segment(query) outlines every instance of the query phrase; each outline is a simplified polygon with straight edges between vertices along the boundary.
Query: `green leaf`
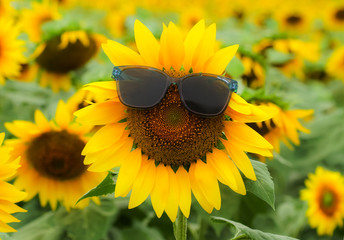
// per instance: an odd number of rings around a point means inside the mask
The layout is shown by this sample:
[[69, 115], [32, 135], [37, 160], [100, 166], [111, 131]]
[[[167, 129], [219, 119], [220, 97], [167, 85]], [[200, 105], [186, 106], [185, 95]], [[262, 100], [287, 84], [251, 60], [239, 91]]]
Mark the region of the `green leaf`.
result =
[[267, 58], [270, 63], [278, 65], [281, 64], [283, 64], [293, 59], [295, 57], [291, 54], [283, 53], [275, 50], [273, 49], [268, 49], [267, 52]]
[[53, 212], [47, 212], [40, 217], [31, 222], [17, 230], [19, 231], [15, 233], [12, 236], [14, 240], [23, 240], [21, 239], [30, 240], [46, 239], [53, 240], [59, 240], [62, 238], [63, 232], [63, 227], [55, 223], [55, 213]]
[[92, 202], [87, 208], [81, 210], [77, 209], [69, 212], [63, 211], [56, 215], [56, 225], [61, 225], [65, 230], [66, 234], [70, 240], [97, 240], [104, 239], [115, 217], [118, 212], [118, 209], [116, 205], [113, 197], [109, 198], [102, 199], [100, 206]]
[[223, 223], [227, 223], [233, 226], [237, 229], [238, 233], [236, 234], [238, 237], [232, 239], [247, 239], [246, 236], [249, 239], [256, 240], [295, 240], [297, 239], [291, 237], [280, 235], [273, 234], [260, 231], [261, 230], [252, 229], [240, 223], [223, 218], [219, 217], [212, 217], [213, 222]]
[[94, 188], [89, 191], [85, 194], [78, 200], [76, 204], [82, 200], [87, 198], [92, 197], [104, 195], [114, 193], [116, 184], [114, 178], [114, 173], [110, 172], [108, 174], [100, 184]]
[[3, 240], [13, 240], [13, 238], [12, 238], [5, 233], [0, 233], [0, 239]]
[[240, 60], [238, 58], [234, 57], [233, 58], [227, 66], [226, 68], [226, 72], [234, 78], [238, 78], [242, 76], [244, 72], [244, 66]]
[[275, 209], [275, 199], [274, 184], [272, 180], [269, 172], [265, 164], [258, 161], [251, 160], [254, 170], [256, 174], [257, 180], [255, 181], [250, 180], [246, 178], [244, 178], [244, 182], [247, 190], [255, 195], [259, 198], [266, 202], [268, 204], [274, 209]]

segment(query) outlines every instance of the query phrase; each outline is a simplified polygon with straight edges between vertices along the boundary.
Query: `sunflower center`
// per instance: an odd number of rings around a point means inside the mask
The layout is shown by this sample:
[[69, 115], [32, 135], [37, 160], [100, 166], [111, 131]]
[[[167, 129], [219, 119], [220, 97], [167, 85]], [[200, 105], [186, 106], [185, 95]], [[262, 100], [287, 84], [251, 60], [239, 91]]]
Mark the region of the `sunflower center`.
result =
[[60, 180], [67, 180], [75, 178], [81, 175], [86, 171], [86, 167], [83, 163], [84, 157], [80, 154], [85, 144], [77, 135], [71, 134], [64, 130], [62, 131], [53, 131], [44, 133], [33, 140], [30, 144], [26, 152], [27, 159], [40, 174], [49, 178]]
[[296, 25], [300, 23], [302, 19], [300, 16], [296, 15], [291, 15], [293, 16], [289, 16], [286, 20], [288, 24], [292, 25]]
[[178, 89], [176, 85], [171, 85], [166, 95], [158, 105], [151, 109], [146, 110], [128, 109], [128, 126], [130, 129], [130, 136], [134, 138], [134, 142], [146, 154], [157, 162], [173, 166], [187, 166], [192, 162], [203, 157], [216, 146], [221, 135], [223, 127], [223, 115], [211, 118], [205, 118], [191, 113], [183, 106], [178, 93]]
[[46, 46], [42, 53], [36, 58], [36, 62], [44, 69], [50, 72], [57, 73], [67, 73], [70, 71], [75, 70], [85, 65], [92, 57], [96, 53], [97, 49], [96, 43], [94, 39], [88, 35], [89, 45], [85, 46], [79, 39], [74, 42], [69, 42], [68, 46], [62, 49], [59, 47], [61, 43], [61, 36], [54, 37], [46, 42]]
[[276, 127], [275, 123], [271, 120], [268, 120], [270, 126], [267, 125], [266, 122], [262, 122], [262, 124], [263, 125], [259, 126], [255, 123], [245, 123], [257, 132], [262, 136], [264, 136], [270, 132], [270, 131]]
[[340, 21], [344, 21], [344, 8], [339, 9], [338, 11], [336, 11], [335, 15], [335, 19], [339, 20]]
[[324, 214], [328, 216], [333, 216], [333, 215], [337, 210], [338, 200], [336, 195], [332, 190], [326, 189], [325, 189], [321, 195], [320, 198], [320, 207]]
[[251, 87], [252, 83], [257, 80], [258, 80], [258, 78], [254, 70], [253, 71], [253, 67], [248, 74], [244, 74], [242, 77], [245, 82], [246, 82], [247, 86]]

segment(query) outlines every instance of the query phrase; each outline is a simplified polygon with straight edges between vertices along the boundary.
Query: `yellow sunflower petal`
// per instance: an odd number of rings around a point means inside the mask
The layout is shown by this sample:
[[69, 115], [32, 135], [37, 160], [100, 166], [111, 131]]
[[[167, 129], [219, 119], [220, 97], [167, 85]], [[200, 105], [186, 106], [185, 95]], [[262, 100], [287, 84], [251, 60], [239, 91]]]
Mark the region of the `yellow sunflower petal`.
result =
[[198, 160], [197, 163], [191, 164], [189, 171], [194, 177], [198, 186], [207, 200], [215, 209], [219, 210], [221, 206], [221, 199], [219, 187], [217, 180], [213, 171], [207, 165], [207, 164], [200, 160]]
[[216, 74], [221, 75], [224, 71], [226, 67], [234, 56], [238, 49], [239, 45], [233, 45], [219, 50], [209, 59], [205, 65], [205, 69], [204, 72]]
[[121, 44], [111, 40], [109, 40], [104, 44], [103, 42], [102, 47], [104, 51], [109, 58], [112, 63], [116, 66], [127, 65], [144, 65], [144, 62], [142, 58], [139, 54], [127, 47]]
[[1, 197], [2, 200], [6, 200], [12, 202], [17, 202], [21, 201], [25, 198], [27, 194], [23, 192], [20, 191], [12, 185], [6, 182], [4, 182], [0, 181], [0, 189], [6, 194], [2, 196]]
[[1, 146], [5, 137], [5, 133], [3, 132], [4, 133], [0, 133], [0, 146]]
[[114, 123], [106, 125], [96, 132], [93, 136], [87, 143], [84, 148], [81, 155], [85, 155], [89, 153], [96, 152], [103, 149], [107, 148], [115, 142], [116, 142], [120, 139], [124, 132], [126, 125], [127, 124], [121, 123]]
[[[105, 101], [107, 102], [102, 102], [93, 104], [79, 110], [73, 114], [77, 117], [77, 121], [87, 125], [102, 125], [110, 123], [114, 123], [117, 122], [122, 119], [126, 116], [124, 111], [126, 108], [121, 103], [114, 101]], [[116, 113], [117, 114], [112, 114], [112, 113]]]
[[[205, 211], [210, 214], [214, 208], [212, 204], [210, 204], [200, 187], [197, 179], [195, 175], [195, 171], [190, 171], [191, 167], [190, 167], [189, 171], [190, 183], [191, 189], [194, 195], [198, 202]], [[194, 163], [190, 165], [192, 166], [195, 165]], [[194, 168], [195, 167], [191, 168], [194, 169]]]
[[144, 155], [143, 156], [141, 167], [135, 180], [134, 181], [128, 207], [131, 209], [139, 205], [148, 197], [152, 190], [154, 186], [154, 184], [156, 180], [156, 168], [155, 164], [153, 160], [148, 160], [148, 156]]
[[41, 130], [42, 131], [46, 131], [50, 129], [51, 127], [48, 121], [41, 111], [37, 110], [35, 112], [34, 118], [35, 116], [35, 121], [37, 125]]
[[[252, 165], [249, 159], [245, 153], [241, 150], [236, 148], [232, 145], [232, 146], [226, 148], [231, 158], [236, 165], [246, 177], [254, 181], [256, 180], [256, 176]], [[223, 142], [227, 141], [225, 140], [221, 141]]]
[[260, 148], [273, 149], [273, 146], [267, 141], [259, 134], [246, 124], [235, 122], [230, 121], [226, 121], [224, 124], [225, 126], [224, 131], [228, 139], [232, 139], [243, 144], [244, 145], [248, 145], [258, 147]]
[[166, 168], [163, 164], [159, 164], [157, 168], [156, 169], [156, 179], [155, 184], [151, 193], [151, 200], [153, 208], [156, 213], [157, 217], [160, 218], [166, 206], [169, 194], [169, 188], [170, 186], [168, 172]]
[[134, 29], [136, 45], [143, 59], [144, 59], [147, 66], [151, 66], [160, 69], [161, 65], [158, 60], [159, 60], [159, 54], [160, 46], [158, 42], [154, 36], [148, 28], [138, 20], [136, 20], [134, 25]]
[[217, 149], [213, 149], [213, 153], [208, 153], [207, 156], [207, 162], [214, 170], [219, 180], [220, 181], [234, 190], [238, 189], [237, 184], [235, 178], [231, 170], [233, 168], [229, 165], [231, 161], [227, 155], [222, 151]]
[[176, 180], [178, 184], [180, 191], [179, 205], [181, 210], [185, 217], [189, 217], [191, 205], [191, 189], [189, 176], [188, 172], [183, 168], [185, 167], [179, 167], [176, 173]]
[[186, 52], [183, 65], [186, 71], [189, 71], [192, 65], [192, 61], [195, 50], [203, 35], [205, 28], [205, 21], [201, 20], [189, 31], [185, 39], [184, 43]]
[[58, 125], [63, 128], [68, 128], [69, 125], [71, 121], [71, 115], [66, 104], [61, 100], [58, 103], [56, 112], [55, 119]]
[[140, 169], [142, 156], [141, 155], [141, 149], [138, 148], [129, 153], [129, 154], [126, 160], [123, 160], [118, 176], [116, 184], [115, 193], [115, 197], [119, 197], [120, 196], [124, 197], [128, 194], [137, 175]]
[[10, 214], [2, 210], [0, 210], [0, 217], [1, 221], [6, 223], [17, 222], [21, 222], [16, 218], [14, 217]]
[[0, 203], [0, 209], [8, 213], [25, 212], [26, 212], [26, 210], [9, 201], [5, 200], [2, 200], [1, 198]]
[[159, 56], [160, 62], [164, 68], [168, 70], [172, 67], [173, 69], [178, 70], [182, 67], [183, 60], [185, 55], [184, 44], [182, 34], [180, 30], [171, 22], [170, 22], [167, 28], [165, 28], [161, 36], [160, 41], [160, 47]]
[[177, 178], [176, 174], [172, 169], [171, 167], [167, 167], [168, 174], [169, 178], [169, 182], [171, 183], [169, 189], [169, 193], [167, 203], [165, 209], [166, 213], [172, 222], [175, 222], [177, 216], [178, 210], [179, 201], [180, 197], [180, 192], [179, 185], [175, 183], [177, 183]]
[[212, 24], [205, 30], [202, 37], [195, 50], [194, 56], [193, 57], [192, 64], [194, 72], [200, 72], [204, 71], [205, 67], [204, 67], [207, 60], [213, 55], [215, 46], [216, 34], [216, 25]]
[[103, 159], [99, 159], [92, 164], [88, 169], [89, 171], [96, 172], [103, 172], [108, 171], [115, 167], [120, 166], [127, 158], [132, 148], [133, 142], [133, 140], [129, 138], [126, 138], [123, 143], [115, 152], [111, 153], [110, 157], [108, 158]]
[[0, 232], [16, 232], [16, 230], [8, 225], [2, 221], [0, 221]]
[[[250, 107], [248, 103], [242, 98], [237, 94], [236, 93], [232, 93], [230, 101], [227, 109], [226, 110], [227, 113], [227, 110], [232, 110], [238, 113], [245, 114], [243, 115], [248, 115], [252, 112]], [[232, 115], [230, 114], [226, 114], [230, 116]]]
[[88, 91], [98, 96], [102, 96], [102, 98], [107, 99], [115, 100], [119, 101], [118, 95], [116, 89], [116, 82], [114, 81], [106, 81], [102, 82], [97, 82], [85, 85], [82, 89], [86, 91]]

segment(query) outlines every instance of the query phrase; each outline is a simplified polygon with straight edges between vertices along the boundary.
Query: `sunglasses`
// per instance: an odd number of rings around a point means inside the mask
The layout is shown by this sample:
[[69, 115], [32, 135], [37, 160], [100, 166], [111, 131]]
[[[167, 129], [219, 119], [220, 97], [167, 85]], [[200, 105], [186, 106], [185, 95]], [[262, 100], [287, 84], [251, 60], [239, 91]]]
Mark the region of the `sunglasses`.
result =
[[217, 116], [223, 113], [227, 106], [231, 97], [232, 92], [237, 92], [238, 86], [238, 82], [227, 77], [206, 73], [196, 73], [187, 75], [180, 78], [171, 77], [164, 72], [158, 69], [152, 67], [128, 65], [129, 66], [115, 66], [112, 73], [112, 77], [117, 83], [117, 91], [121, 102], [126, 106], [139, 109], [147, 109], [156, 106], [164, 97], [168, 89], [171, 84], [177, 84], [180, 97], [182, 103], [187, 110], [195, 114], [207, 117]]

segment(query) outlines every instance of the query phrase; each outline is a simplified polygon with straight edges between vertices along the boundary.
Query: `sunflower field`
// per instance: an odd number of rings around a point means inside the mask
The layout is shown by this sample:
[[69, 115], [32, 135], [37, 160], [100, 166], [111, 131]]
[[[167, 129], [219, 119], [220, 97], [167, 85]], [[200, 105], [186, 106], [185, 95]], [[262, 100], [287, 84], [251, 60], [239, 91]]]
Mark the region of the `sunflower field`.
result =
[[344, 1], [340, 0], [280, 0], [213, 1], [101, 0], [0, 0], [0, 240], [242, 240], [344, 240]]

